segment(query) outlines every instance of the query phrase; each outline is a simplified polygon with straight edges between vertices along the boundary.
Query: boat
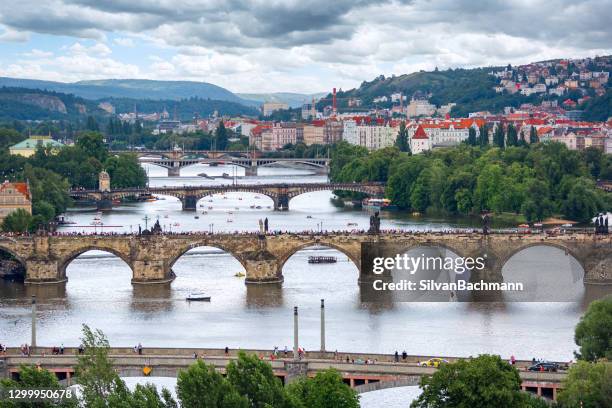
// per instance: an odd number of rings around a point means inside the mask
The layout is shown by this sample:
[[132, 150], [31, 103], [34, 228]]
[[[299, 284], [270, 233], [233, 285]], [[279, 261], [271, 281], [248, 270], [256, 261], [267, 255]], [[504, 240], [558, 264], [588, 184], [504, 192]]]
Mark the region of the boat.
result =
[[213, 202], [213, 200], [211, 199], [209, 199], [208, 202]]
[[347, 226], [358, 226], [358, 223], [353, 222], [349, 222], [348, 224], [347, 222]]
[[305, 218], [310, 219], [314, 218], [310, 215], [309, 215]]
[[194, 219], [199, 219], [199, 217], [200, 216], [196, 215], [195, 214]]
[[240, 197], [237, 199], [241, 201], [242, 199], [242, 197]]
[[232, 223], [233, 221], [233, 220], [229, 218], [225, 221], [228, 223]]
[[165, 217], [163, 218], [169, 218], [169, 215], [167, 214], [163, 216]]
[[212, 206], [208, 206], [208, 210], [212, 210], [214, 208]]
[[383, 210], [393, 210], [397, 209], [397, 206], [391, 204], [391, 200], [387, 199], [375, 198], [367, 198], [362, 201], [362, 208], [368, 210], [382, 211]]
[[211, 300], [211, 296], [206, 295], [202, 292], [194, 292], [189, 294], [186, 298], [187, 301], [209, 301]]
[[260, 199], [260, 197], [256, 195], [254, 198], [256, 199]]
[[228, 214], [232, 215], [234, 213], [232, 211], [228, 211]]
[[238, 272], [233, 276], [238, 277], [245, 277], [245, 274], [242, 272]]
[[254, 205], [250, 205], [250, 208], [253, 209], [257, 206]]
[[314, 264], [323, 263], [336, 263], [337, 261], [336, 257], [332, 256], [309, 256], [308, 259], [308, 263]]
[[239, 210], [239, 207], [235, 207], [235, 210]]
[[208, 212], [206, 211], [202, 211], [203, 216], [204, 215], [208, 214]]
[[257, 209], [261, 209], [263, 207], [259, 206], [254, 207]]

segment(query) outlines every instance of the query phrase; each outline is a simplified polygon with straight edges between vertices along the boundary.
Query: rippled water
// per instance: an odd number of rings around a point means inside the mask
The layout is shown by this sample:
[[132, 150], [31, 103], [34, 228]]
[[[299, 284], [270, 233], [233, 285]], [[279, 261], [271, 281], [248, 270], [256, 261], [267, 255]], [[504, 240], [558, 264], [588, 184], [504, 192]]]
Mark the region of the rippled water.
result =
[[[283, 285], [245, 286], [243, 279], [233, 276], [243, 268], [232, 256], [214, 248], [198, 248], [187, 253], [175, 264], [176, 280], [168, 286], [131, 286], [131, 270], [123, 261], [107, 253], [89, 252], [74, 260], [67, 269], [68, 281], [65, 286], [40, 287], [0, 281], [0, 342], [15, 345], [30, 341], [29, 296], [34, 293], [39, 297], [39, 344], [77, 345], [82, 323], [104, 330], [113, 345], [132, 346], [140, 341], [144, 346], [201, 347], [282, 347], [292, 345], [292, 306], [300, 307], [300, 340], [306, 349], [319, 349], [319, 299], [326, 299], [327, 349], [352, 352], [365, 351], [391, 353], [404, 350], [411, 354], [466, 356], [487, 352], [527, 359], [534, 357], [570, 361], [574, 348], [573, 331], [588, 299], [610, 290], [606, 288], [584, 289], [581, 283], [582, 271], [571, 258], [555, 248], [535, 247], [517, 254], [504, 268], [504, 276], [527, 276], [538, 281], [542, 289], [553, 287], [557, 281], [571, 282], [576, 301], [563, 303], [512, 303], [500, 304], [442, 303], [361, 303], [356, 268], [344, 255], [333, 250], [309, 248], [295, 254], [283, 267]], [[349, 222], [367, 228], [368, 214], [360, 211], [336, 208], [330, 203], [331, 191], [303, 194], [290, 202], [290, 212], [276, 212], [265, 208], [272, 203], [268, 198], [245, 194], [229, 194], [200, 201], [204, 206], [196, 220], [193, 213], [182, 212], [180, 202], [175, 199], [121, 206], [101, 216], [106, 227], [127, 231], [159, 217], [160, 223], [182, 230], [207, 230], [212, 223], [214, 230], [257, 230], [257, 219], [269, 217], [271, 227], [297, 231], [305, 229], [331, 229], [346, 229]], [[399, 214], [385, 214], [382, 227], [404, 229], [444, 228], [463, 222], [412, 218]], [[203, 169], [195, 167], [184, 169], [185, 177], [169, 179], [159, 174], [160, 168], [151, 168], [152, 185], [202, 183], [202, 178], [192, 177]], [[307, 176], [297, 170], [290, 176], [281, 176], [278, 170], [269, 169], [269, 176], [253, 179], [262, 182], [320, 181], [321, 176]], [[78, 224], [72, 230], [89, 230], [95, 210], [79, 209], [70, 212], [70, 218]], [[188, 292], [202, 289], [212, 296], [211, 303], [189, 303], [184, 300]], [[338, 256], [338, 264], [307, 264], [307, 257], [313, 254]], [[255, 203], [264, 207], [259, 210], [249, 208]], [[212, 169], [221, 172], [230, 172], [221, 168]]]

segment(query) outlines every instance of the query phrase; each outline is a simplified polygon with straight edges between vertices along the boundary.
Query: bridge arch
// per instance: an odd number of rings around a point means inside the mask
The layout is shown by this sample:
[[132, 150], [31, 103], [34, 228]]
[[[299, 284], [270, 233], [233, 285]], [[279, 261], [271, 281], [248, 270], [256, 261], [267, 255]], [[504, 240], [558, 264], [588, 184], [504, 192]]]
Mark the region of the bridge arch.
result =
[[543, 242], [537, 242], [527, 243], [518, 247], [514, 248], [500, 259], [499, 259], [497, 263], [498, 267], [498, 272], [501, 274], [504, 267], [514, 256], [530, 248], [541, 247], [549, 247], [558, 249], [565, 252], [565, 254], [570, 256], [577, 261], [585, 273], [584, 274], [584, 278], [586, 278], [586, 273], [587, 269], [584, 264], [582, 257], [580, 256], [570, 248], [567, 246], [559, 243], [553, 242], [541, 241]]
[[214, 241], [203, 240], [205, 241], [198, 241], [182, 247], [173, 253], [170, 258], [168, 262], [168, 267], [171, 269], [181, 257], [191, 250], [204, 247], [209, 247], [219, 249], [230, 255], [240, 263], [245, 270], [247, 270], [247, 265], [245, 259], [233, 248], [231, 248], [225, 244]]
[[353, 252], [349, 249], [343, 247], [327, 240], [313, 240], [311, 241], [304, 242], [293, 247], [288, 251], [282, 254], [278, 259], [278, 268], [279, 274], [281, 274], [284, 266], [291, 257], [301, 250], [313, 247], [325, 247], [336, 250], [347, 256], [359, 271], [361, 267], [360, 252]]
[[134, 269], [130, 259], [129, 254], [125, 254], [110, 246], [104, 245], [86, 245], [70, 252], [66, 255], [62, 257], [58, 263], [58, 274], [60, 279], [66, 279], [66, 269], [76, 258], [85, 253], [91, 251], [100, 251], [109, 253], [119, 258], [129, 267], [132, 274], [132, 279], [134, 276]]
[[14, 258], [14, 259], [20, 263], [25, 266], [26, 265], [26, 261], [18, 252], [6, 245], [4, 245], [0, 244], [0, 252], [3, 252], [9, 255]]

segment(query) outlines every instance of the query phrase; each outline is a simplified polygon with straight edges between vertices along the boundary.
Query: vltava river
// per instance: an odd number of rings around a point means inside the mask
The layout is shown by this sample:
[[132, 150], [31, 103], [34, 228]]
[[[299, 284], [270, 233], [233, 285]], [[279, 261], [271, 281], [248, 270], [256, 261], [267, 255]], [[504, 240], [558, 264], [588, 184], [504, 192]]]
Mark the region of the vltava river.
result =
[[[606, 288], [583, 289], [580, 267], [559, 249], [536, 247], [517, 254], [504, 268], [504, 276], [529, 275], [545, 288], [557, 281], [568, 282], [576, 298], [576, 302], [483, 304], [457, 303], [361, 303], [356, 268], [343, 254], [329, 249], [309, 248], [296, 253], [283, 267], [283, 285], [246, 286], [242, 278], [233, 276], [243, 268], [231, 255], [214, 248], [197, 248], [185, 254], [175, 265], [176, 280], [169, 286], [131, 286], [131, 269], [118, 258], [105, 252], [91, 251], [74, 260], [67, 269], [68, 281], [64, 286], [40, 287], [0, 281], [0, 343], [16, 346], [30, 341], [30, 295], [39, 295], [38, 343], [45, 345], [77, 345], [82, 323], [105, 331], [112, 345], [132, 346], [140, 341], [144, 346], [269, 348], [291, 346], [293, 306], [300, 307], [300, 340], [306, 350], [319, 348], [319, 298], [326, 300], [327, 346], [330, 350], [389, 353], [406, 351], [410, 354], [463, 356], [492, 353], [526, 359], [571, 360], [576, 347], [573, 341], [574, 328], [587, 303], [586, 299], [610, 290]], [[158, 219], [165, 229], [215, 231], [258, 230], [257, 219], [268, 217], [271, 229], [294, 230], [367, 228], [369, 214], [358, 210], [336, 208], [330, 203], [331, 191], [301, 195], [290, 202], [290, 212], [273, 212], [272, 201], [264, 196], [256, 198], [254, 194], [231, 194], [202, 199], [197, 214], [182, 211], [179, 200], [170, 197], [155, 202], [124, 205], [100, 216], [106, 230], [134, 231]], [[195, 176], [203, 171], [210, 175], [233, 172], [230, 168], [195, 166], [183, 169], [181, 178], [167, 178], [163, 169], [148, 166], [151, 185], [230, 183], [226, 180], [209, 180]], [[394, 214], [383, 218], [382, 227], [404, 229], [442, 229], [451, 227], [458, 222], [416, 219]], [[247, 181], [263, 183], [278, 182], [324, 181], [325, 177], [308, 175], [296, 170], [268, 169]], [[64, 230], [93, 232], [92, 221], [96, 214], [95, 209], [70, 210], [68, 217], [77, 224]], [[184, 300], [188, 292], [202, 290], [213, 296], [210, 303], [189, 303]], [[307, 264], [307, 257], [312, 254], [337, 256], [338, 264]]]

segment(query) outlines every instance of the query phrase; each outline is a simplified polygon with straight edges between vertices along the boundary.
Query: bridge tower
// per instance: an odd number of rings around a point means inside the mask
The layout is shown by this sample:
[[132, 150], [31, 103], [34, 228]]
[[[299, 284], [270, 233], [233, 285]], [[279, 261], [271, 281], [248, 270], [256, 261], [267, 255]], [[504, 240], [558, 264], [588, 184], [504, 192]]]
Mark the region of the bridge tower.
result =
[[101, 199], [96, 202], [97, 208], [98, 210], [103, 211], [112, 210], [112, 200], [107, 193], [110, 193], [111, 189], [110, 175], [104, 170], [99, 173], [99, 190], [102, 194]]

